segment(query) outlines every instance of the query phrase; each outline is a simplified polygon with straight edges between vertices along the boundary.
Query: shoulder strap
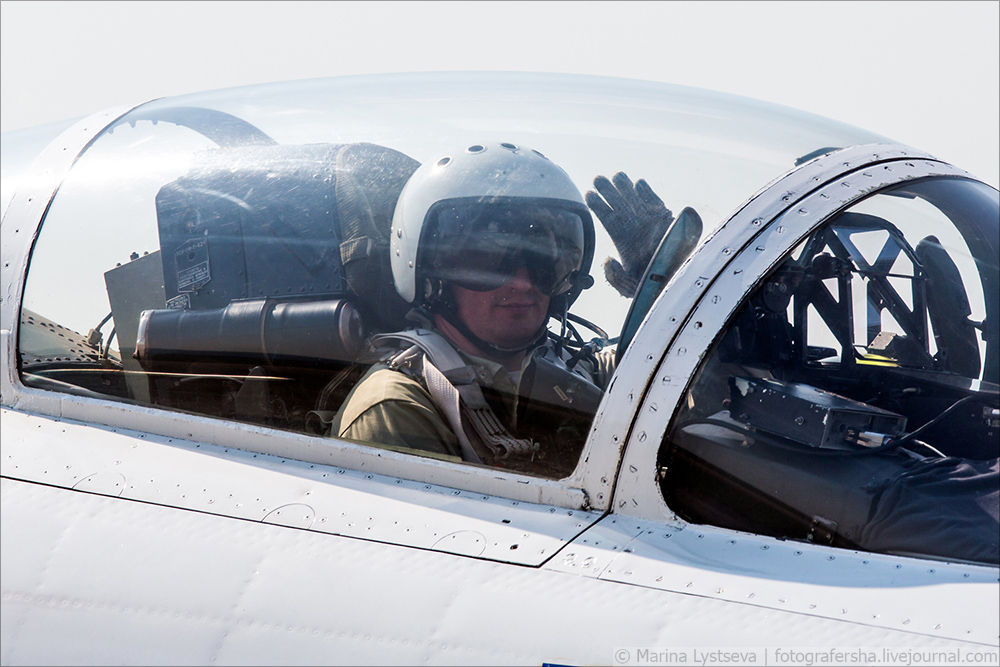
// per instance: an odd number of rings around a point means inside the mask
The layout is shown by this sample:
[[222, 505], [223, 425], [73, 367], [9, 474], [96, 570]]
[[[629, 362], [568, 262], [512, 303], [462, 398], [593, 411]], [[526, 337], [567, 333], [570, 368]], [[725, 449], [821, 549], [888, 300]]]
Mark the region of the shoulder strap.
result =
[[421, 378], [435, 403], [445, 416], [462, 445], [463, 459], [483, 462], [466, 431], [465, 424], [471, 425], [475, 434], [489, 451], [484, 453], [496, 458], [506, 458], [512, 454], [524, 454], [536, 451], [539, 445], [529, 439], [516, 439], [503, 425], [483, 396], [479, 382], [489, 382], [490, 378], [484, 369], [473, 367], [466, 363], [445, 338], [436, 332], [424, 328], [372, 336], [372, 345], [379, 346], [395, 340], [410, 344], [407, 348], [391, 358], [387, 364], [398, 371], [418, 354], [422, 352]]
[[444, 373], [458, 369], [469, 367], [445, 338], [436, 332], [426, 329], [411, 329], [390, 333], [373, 335], [370, 340], [373, 346], [377, 347], [395, 341], [401, 341], [411, 346], [416, 346]]

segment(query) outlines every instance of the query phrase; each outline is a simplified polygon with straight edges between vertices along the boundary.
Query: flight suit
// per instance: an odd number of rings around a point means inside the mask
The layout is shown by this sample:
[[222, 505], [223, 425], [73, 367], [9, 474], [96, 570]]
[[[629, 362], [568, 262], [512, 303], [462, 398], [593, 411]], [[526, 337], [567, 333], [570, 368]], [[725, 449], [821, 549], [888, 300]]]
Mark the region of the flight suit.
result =
[[[460, 443], [445, 417], [419, 379], [380, 363], [372, 366], [348, 395], [332, 422], [329, 435], [404, 451], [418, 450], [436, 458], [462, 460]], [[508, 372], [502, 364], [456, 350], [470, 366], [484, 371], [488, 380], [481, 383], [499, 420], [508, 428], [514, 421], [514, 397], [517, 391], [517, 379], [521, 375]], [[614, 366], [614, 350], [606, 350], [597, 354], [594, 361], [585, 359], [580, 361], [577, 374], [582, 375], [601, 388], [606, 387]], [[550, 341], [533, 350], [526, 358], [522, 368], [528, 365], [531, 354], [555, 355]], [[563, 351], [563, 359], [570, 355]]]

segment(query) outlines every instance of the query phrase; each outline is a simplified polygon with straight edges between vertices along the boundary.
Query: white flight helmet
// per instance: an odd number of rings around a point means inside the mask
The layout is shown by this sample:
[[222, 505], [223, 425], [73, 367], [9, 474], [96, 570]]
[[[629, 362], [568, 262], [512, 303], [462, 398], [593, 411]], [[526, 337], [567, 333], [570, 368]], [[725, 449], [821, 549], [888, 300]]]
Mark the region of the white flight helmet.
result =
[[[488, 143], [463, 146], [421, 166], [408, 180], [396, 204], [391, 231], [390, 258], [395, 288], [406, 302], [425, 305], [444, 283], [450, 281], [482, 291], [500, 286], [510, 271], [505, 257], [517, 252], [523, 264], [525, 254], [540, 268], [532, 273], [533, 281], [552, 297], [551, 314], [567, 307], [592, 281], [589, 276], [594, 250], [593, 220], [580, 192], [567, 173], [536, 150], [512, 143]], [[514, 245], [510, 239], [527, 237], [532, 240]]]

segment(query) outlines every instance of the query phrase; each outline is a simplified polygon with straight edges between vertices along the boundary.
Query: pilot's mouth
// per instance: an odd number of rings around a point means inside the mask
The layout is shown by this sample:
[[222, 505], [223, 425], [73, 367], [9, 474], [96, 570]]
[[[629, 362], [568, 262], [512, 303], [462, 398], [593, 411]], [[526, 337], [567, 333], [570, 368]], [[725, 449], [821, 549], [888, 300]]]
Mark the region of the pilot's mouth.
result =
[[503, 308], [526, 309], [537, 306], [537, 302], [533, 300], [521, 301], [510, 301], [507, 297], [503, 297], [495, 304], [498, 306]]

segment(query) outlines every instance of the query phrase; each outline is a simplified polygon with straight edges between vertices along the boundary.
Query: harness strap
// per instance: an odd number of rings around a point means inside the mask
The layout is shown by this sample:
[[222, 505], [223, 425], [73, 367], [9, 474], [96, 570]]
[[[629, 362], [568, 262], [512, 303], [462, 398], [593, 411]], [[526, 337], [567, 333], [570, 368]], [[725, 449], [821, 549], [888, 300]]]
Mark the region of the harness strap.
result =
[[[378, 347], [383, 344], [402, 341], [418, 348], [428, 357], [432, 359], [434, 364], [444, 373], [467, 365], [445, 338], [436, 332], [425, 329], [414, 329], [384, 334], [377, 334], [371, 337], [372, 346]], [[408, 354], [408, 350], [402, 354]]]
[[422, 366], [422, 376], [424, 384], [433, 400], [445, 416], [458, 439], [464, 460], [480, 463], [483, 461], [474, 448], [463, 428], [460, 407], [460, 396], [458, 390], [447, 379], [436, 366], [425, 357]]
[[539, 444], [529, 439], [519, 439], [514, 437], [499, 420], [492, 408], [488, 407], [484, 409], [465, 409], [469, 421], [477, 433], [494, 455], [500, 458], [506, 458], [512, 455], [522, 455], [537, 452], [539, 448]]
[[466, 364], [446, 339], [436, 332], [424, 329], [417, 329], [372, 336], [372, 344], [377, 346], [393, 341], [409, 343], [409, 347], [392, 356], [388, 362], [389, 367], [398, 370], [415, 363], [417, 355], [424, 357], [420, 375], [432, 399], [444, 415], [458, 438], [465, 460], [483, 462], [463, 428], [466, 423], [472, 426], [475, 433], [492, 455], [498, 458], [506, 458], [513, 454], [524, 454], [537, 451], [539, 445], [530, 439], [516, 439], [504, 426], [484, 397], [479, 382], [489, 383], [490, 378], [485, 370]]

